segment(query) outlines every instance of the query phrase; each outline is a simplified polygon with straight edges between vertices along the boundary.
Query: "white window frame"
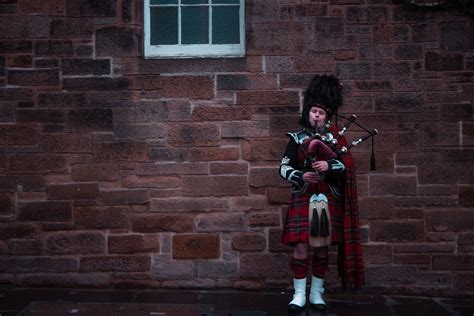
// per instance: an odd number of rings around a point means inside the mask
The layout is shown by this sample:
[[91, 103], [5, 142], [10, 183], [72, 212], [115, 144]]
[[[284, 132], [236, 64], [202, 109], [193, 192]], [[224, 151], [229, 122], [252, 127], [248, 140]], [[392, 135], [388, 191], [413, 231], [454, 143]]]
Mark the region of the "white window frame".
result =
[[[151, 34], [150, 11], [150, 0], [144, 0], [144, 52], [145, 58], [200, 58], [245, 57], [245, 23], [244, 19], [245, 15], [245, 8], [244, 6], [245, 0], [239, 0], [239, 22], [240, 44], [184, 44], [162, 45], [151, 45], [150, 42]], [[181, 28], [181, 11], [178, 9], [178, 31], [179, 43], [181, 40], [180, 30]], [[209, 27], [210, 39], [212, 35], [212, 16], [210, 13], [209, 18]], [[178, 5], [181, 6], [181, 0], [178, 0]], [[212, 10], [212, 6], [209, 0], [210, 10]], [[225, 4], [219, 4], [219, 6], [225, 6]], [[173, 6], [177, 5], [169, 5]]]

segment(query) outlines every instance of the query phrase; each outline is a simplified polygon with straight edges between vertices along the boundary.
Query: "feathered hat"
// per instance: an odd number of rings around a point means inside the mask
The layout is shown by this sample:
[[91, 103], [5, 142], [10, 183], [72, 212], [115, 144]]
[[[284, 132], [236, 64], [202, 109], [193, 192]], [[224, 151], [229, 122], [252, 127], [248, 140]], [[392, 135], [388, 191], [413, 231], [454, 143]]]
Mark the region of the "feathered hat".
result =
[[329, 120], [337, 111], [338, 107], [342, 105], [343, 100], [342, 93], [342, 85], [336, 77], [332, 75], [315, 75], [312, 79], [305, 92], [303, 105], [303, 109], [299, 124], [307, 128], [311, 128], [309, 121], [309, 113], [312, 107], [319, 107], [324, 109], [326, 112]]

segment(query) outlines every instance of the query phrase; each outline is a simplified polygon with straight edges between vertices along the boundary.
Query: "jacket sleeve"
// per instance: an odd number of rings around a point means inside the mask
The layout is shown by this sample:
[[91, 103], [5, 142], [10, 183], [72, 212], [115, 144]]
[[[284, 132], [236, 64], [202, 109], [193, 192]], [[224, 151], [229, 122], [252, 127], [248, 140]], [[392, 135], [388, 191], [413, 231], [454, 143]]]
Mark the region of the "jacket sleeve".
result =
[[297, 158], [298, 150], [298, 145], [292, 137], [286, 147], [286, 148], [280, 164], [279, 173], [282, 178], [288, 181], [301, 186], [304, 182], [303, 177], [303, 172], [295, 168], [295, 163]]

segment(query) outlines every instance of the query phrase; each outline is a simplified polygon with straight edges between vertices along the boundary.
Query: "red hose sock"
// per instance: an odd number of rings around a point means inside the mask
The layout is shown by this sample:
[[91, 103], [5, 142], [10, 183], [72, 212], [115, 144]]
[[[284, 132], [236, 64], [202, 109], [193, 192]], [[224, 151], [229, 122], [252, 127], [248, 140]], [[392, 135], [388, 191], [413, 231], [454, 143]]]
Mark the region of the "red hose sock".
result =
[[296, 279], [301, 279], [306, 278], [308, 270], [308, 258], [301, 259], [293, 258], [291, 259], [290, 265], [294, 275], [295, 280]]
[[316, 277], [322, 279], [324, 279], [324, 277], [327, 271], [328, 267], [328, 247], [326, 246], [327, 247], [323, 247], [315, 248], [314, 251], [312, 261], [312, 274]]

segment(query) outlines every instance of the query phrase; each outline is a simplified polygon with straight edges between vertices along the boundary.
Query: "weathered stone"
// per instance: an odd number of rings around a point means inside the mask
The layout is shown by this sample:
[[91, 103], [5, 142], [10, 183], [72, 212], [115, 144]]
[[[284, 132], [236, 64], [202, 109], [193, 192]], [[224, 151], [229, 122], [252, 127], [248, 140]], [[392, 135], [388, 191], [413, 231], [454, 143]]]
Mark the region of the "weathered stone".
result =
[[107, 207], [85, 206], [74, 207], [73, 212], [74, 227], [80, 229], [106, 229], [129, 228], [130, 212], [127, 207]]
[[252, 233], [238, 233], [232, 236], [232, 248], [236, 250], [243, 251], [261, 251], [265, 249], [266, 245], [266, 241], [265, 237], [261, 234], [257, 233]]
[[178, 214], [156, 214], [151, 215], [141, 215], [132, 217], [132, 232], [150, 233], [154, 233], [170, 231], [179, 232], [194, 232], [194, 217], [190, 215]]
[[109, 253], [119, 253], [126, 254], [139, 253], [143, 253], [158, 252], [160, 249], [160, 235], [146, 235], [133, 234], [129, 235], [108, 235], [108, 249]]
[[106, 75], [110, 74], [111, 67], [109, 59], [93, 59], [78, 58], [74, 59], [66, 59], [62, 60], [61, 67], [61, 71], [63, 76], [81, 75]]
[[425, 55], [425, 69], [432, 71], [451, 71], [462, 70], [464, 61], [463, 59], [463, 55], [458, 53], [441, 53], [428, 51]]
[[[110, 278], [109, 274], [103, 273], [61, 273], [63, 274], [58, 273], [54, 274], [50, 273], [46, 274], [37, 274], [23, 274], [18, 276], [18, 285], [26, 287], [44, 287], [67, 288], [104, 288], [110, 286]], [[112, 313], [117, 309], [112, 303], [109, 308], [110, 312]], [[104, 309], [100, 310], [104, 312]]]
[[66, 1], [66, 11], [68, 17], [84, 17], [88, 16], [93, 17], [112, 17], [116, 16], [117, 2], [112, 0], [103, 0], [99, 1], [87, 0], [81, 0], [77, 1]]
[[211, 232], [234, 231], [239, 231], [244, 229], [245, 224], [244, 217], [242, 213], [215, 213], [211, 214], [200, 214], [196, 216], [196, 230], [200, 232]]
[[140, 142], [123, 142], [101, 143], [96, 143], [94, 146], [94, 160], [97, 162], [107, 162], [126, 161], [130, 162], [134, 161], [138, 162], [142, 162], [147, 160], [147, 144], [144, 142]]
[[85, 199], [97, 199], [99, 196], [99, 188], [97, 183], [85, 183], [81, 184], [52, 184], [48, 186], [48, 200], [61, 200], [72, 199], [76, 200]]
[[178, 234], [173, 236], [173, 259], [198, 259], [203, 258], [207, 259], [212, 258], [216, 258], [220, 256], [220, 240], [219, 235], [215, 234]]
[[168, 135], [169, 143], [174, 146], [190, 145], [201, 146], [210, 146], [217, 145], [220, 140], [220, 135], [218, 126], [216, 124], [206, 123], [200, 124], [175, 124], [169, 128]]
[[114, 181], [119, 180], [120, 174], [119, 169], [119, 165], [115, 164], [81, 164], [79, 165], [75, 165], [71, 167], [71, 176], [72, 180], [77, 181], [81, 181], [85, 182], [90, 181]]
[[469, 231], [473, 227], [474, 223], [474, 219], [472, 216], [472, 211], [467, 209], [439, 209], [437, 210], [426, 210], [426, 227], [427, 231]]
[[221, 210], [229, 210], [229, 201], [226, 199], [222, 199], [199, 197], [188, 198], [182, 197], [170, 199], [168, 198], [161, 199], [157, 198], [150, 201], [150, 211], [155, 212], [181, 212]]
[[367, 267], [365, 277], [367, 284], [376, 285], [389, 285], [401, 284], [405, 285], [412, 284], [416, 282], [417, 272], [417, 266], [389, 266], [385, 265], [381, 266], [376, 266], [372, 265]]
[[69, 222], [72, 217], [72, 208], [70, 202], [54, 201], [50, 201], [46, 202], [22, 202], [18, 204], [18, 221], [28, 221], [51, 222]]
[[95, 38], [95, 43], [97, 56], [130, 57], [135, 57], [140, 56], [140, 52], [139, 48], [140, 38], [138, 34], [133, 30], [134, 29], [114, 26], [110, 26], [101, 28], [96, 31]]
[[105, 236], [101, 233], [90, 232], [68, 232], [66, 233], [56, 233], [48, 235], [45, 239], [45, 248], [48, 253], [55, 254], [85, 254], [104, 253], [106, 248]]
[[422, 241], [424, 232], [424, 223], [421, 221], [415, 221], [412, 220], [408, 221], [371, 221], [370, 230], [370, 239], [376, 241], [392, 241], [405, 242]]
[[37, 70], [10, 70], [8, 73], [8, 83], [12, 85], [25, 86], [58, 86], [60, 82], [59, 79], [59, 72], [56, 70], [44, 70], [41, 69]]
[[248, 188], [247, 177], [239, 176], [184, 176], [182, 179], [182, 186], [185, 196], [229, 196], [248, 195]]
[[132, 190], [127, 190], [121, 189], [118, 190], [101, 191], [101, 199], [103, 204], [108, 205], [115, 205], [138, 204], [145, 204], [149, 202], [150, 198], [148, 190], [142, 190], [138, 189]]
[[433, 265], [433, 270], [471, 270], [474, 263], [474, 256], [470, 255], [434, 255], [432, 260], [433, 260], [432, 267]]
[[68, 38], [75, 37], [91, 37], [93, 33], [93, 23], [92, 19], [84, 19], [52, 19], [50, 26], [50, 35], [53, 37], [64, 37]]
[[384, 264], [392, 262], [392, 254], [393, 250], [391, 245], [379, 244], [364, 244], [363, 247], [363, 252], [365, 263], [370, 264]]
[[243, 278], [266, 278], [270, 277], [275, 278], [281, 277], [282, 278], [288, 277], [289, 271], [289, 260], [287, 255], [283, 254], [274, 253], [268, 254], [256, 253], [254, 254], [242, 254], [240, 257], [240, 276]]
[[49, 272], [57, 273], [61, 273], [77, 271], [78, 266], [77, 259], [73, 258], [63, 258], [41, 257], [2, 257], [0, 260], [0, 270], [4, 272], [17, 273]]
[[17, 222], [12, 223], [0, 223], [0, 240], [17, 239], [28, 239], [35, 238], [39, 237], [39, 230], [35, 224], [29, 224]]
[[149, 271], [151, 264], [151, 260], [150, 256], [140, 255], [134, 256], [99, 256], [89, 257], [85, 256], [80, 258], [80, 271], [84, 272], [97, 271], [127, 272], [138, 272]]
[[170, 255], [157, 255], [153, 257], [152, 276], [154, 278], [162, 280], [191, 279], [193, 276], [193, 269], [194, 265], [192, 261], [172, 260]]
[[10, 240], [8, 243], [8, 253], [12, 255], [39, 255], [41, 252], [41, 245], [39, 241], [37, 240], [29, 239], [25, 239], [27, 240]]

